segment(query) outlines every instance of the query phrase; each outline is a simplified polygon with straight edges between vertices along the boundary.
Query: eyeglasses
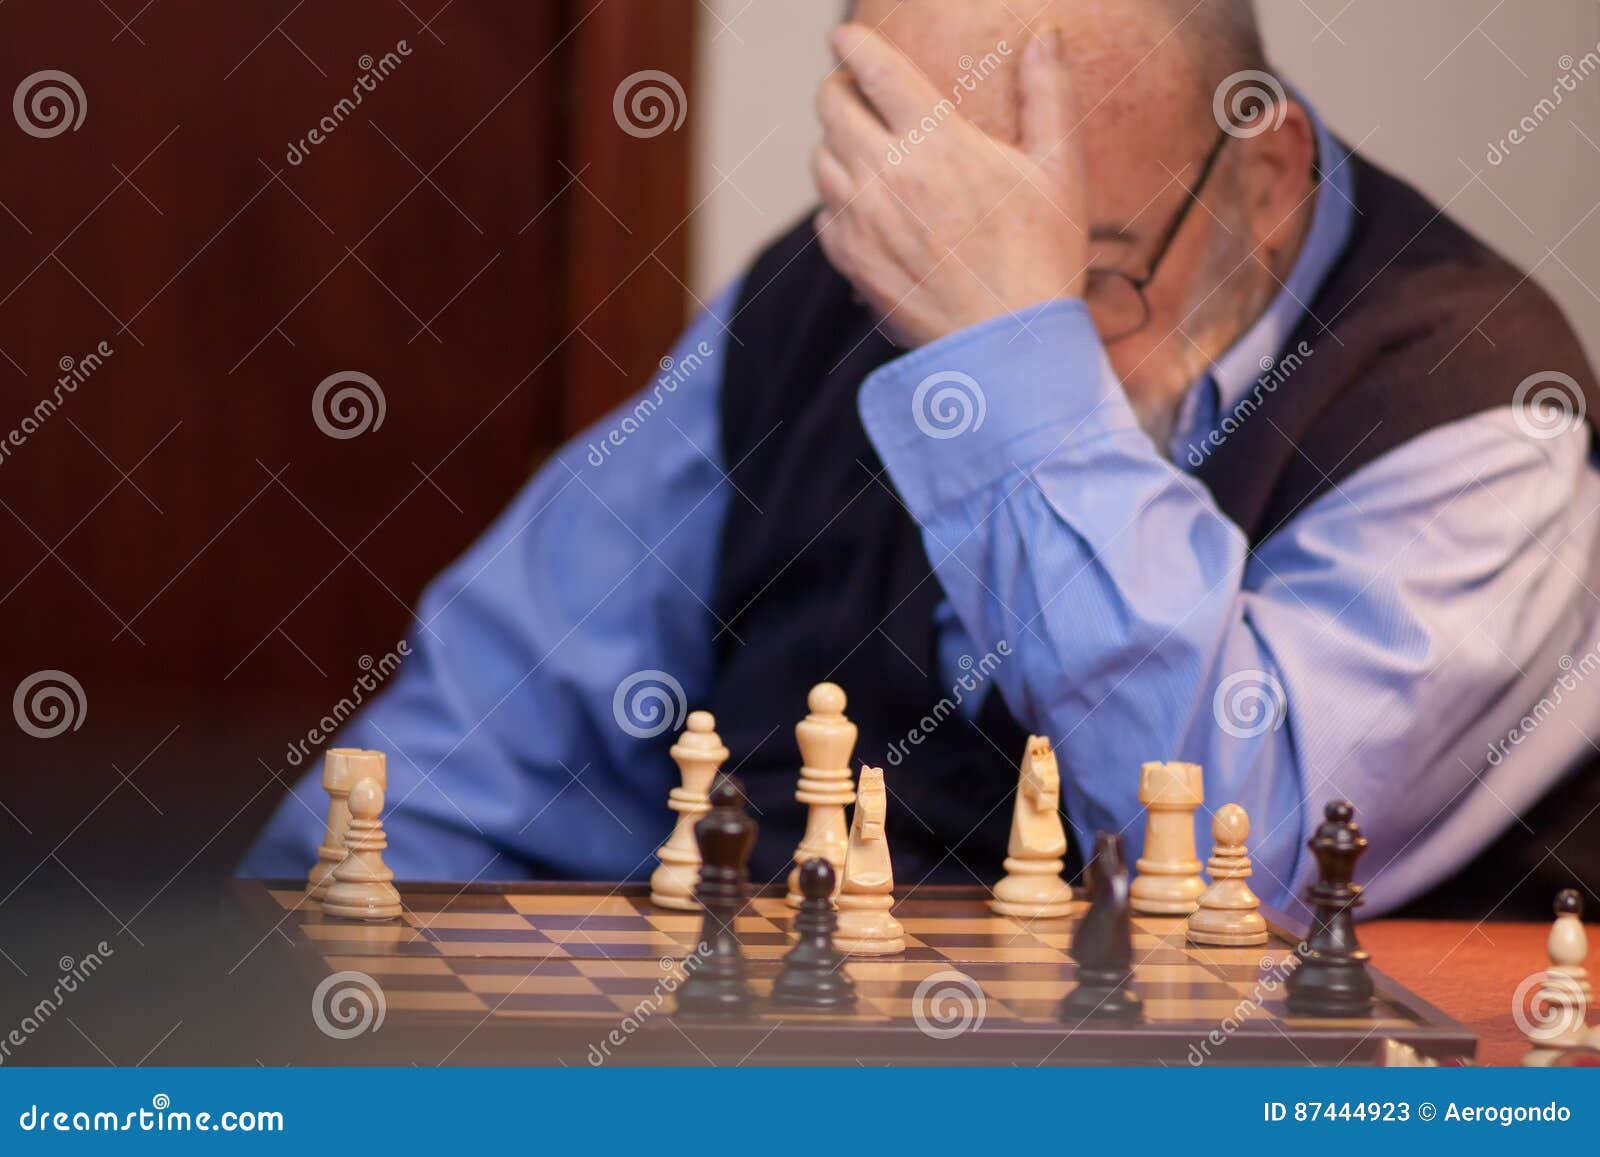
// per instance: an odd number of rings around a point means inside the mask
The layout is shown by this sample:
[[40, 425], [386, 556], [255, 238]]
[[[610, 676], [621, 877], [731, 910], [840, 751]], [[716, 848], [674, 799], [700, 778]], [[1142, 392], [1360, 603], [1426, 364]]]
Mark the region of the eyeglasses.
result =
[[1227, 143], [1233, 135], [1224, 128], [1207, 152], [1196, 180], [1187, 190], [1184, 202], [1161, 235], [1144, 276], [1138, 277], [1115, 269], [1091, 269], [1087, 271], [1084, 297], [1095, 325], [1105, 343], [1112, 343], [1141, 331], [1150, 322], [1151, 312], [1146, 292], [1208, 183]]

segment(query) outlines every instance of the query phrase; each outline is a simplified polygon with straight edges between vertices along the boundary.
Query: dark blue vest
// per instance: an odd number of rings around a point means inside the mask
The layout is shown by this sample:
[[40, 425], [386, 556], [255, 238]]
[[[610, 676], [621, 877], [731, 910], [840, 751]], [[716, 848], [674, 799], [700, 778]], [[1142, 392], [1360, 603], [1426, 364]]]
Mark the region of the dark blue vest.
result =
[[[823, 256], [807, 222], [761, 253], [747, 273], [733, 320], [721, 402], [723, 453], [734, 488], [720, 548], [715, 610], [722, 623], [710, 704], [762, 830], [753, 868], [762, 880], [782, 874], [803, 830], [804, 808], [793, 799], [799, 760], [793, 730], [812, 684], [829, 679], [844, 686], [860, 735], [855, 761], [884, 765], [891, 799], [891, 838], [898, 881], [989, 882], [1000, 870], [1024, 737], [1043, 720], [1020, 718], [992, 686], [975, 723], [949, 708], [975, 693], [951, 685], [936, 660], [934, 612], [943, 595], [921, 538], [861, 425], [856, 398], [863, 379], [898, 353]], [[1600, 411], [1600, 393], [1575, 337], [1547, 296], [1406, 185], [1353, 157], [1359, 214], [1352, 240], [1286, 348], [1315, 351], [1197, 471], [1227, 515], [1257, 544], [1323, 491], [1382, 453], [1433, 427], [1509, 402], [1516, 385], [1531, 373], [1560, 367], [1582, 383], [1592, 420]]]

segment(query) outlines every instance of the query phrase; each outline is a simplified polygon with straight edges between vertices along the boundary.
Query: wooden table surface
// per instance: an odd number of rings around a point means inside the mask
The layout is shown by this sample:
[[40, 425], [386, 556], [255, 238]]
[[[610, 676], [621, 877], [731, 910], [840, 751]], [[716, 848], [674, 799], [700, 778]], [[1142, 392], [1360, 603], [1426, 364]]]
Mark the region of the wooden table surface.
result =
[[1478, 1062], [1487, 1065], [1518, 1065], [1529, 1046], [1516, 1027], [1512, 1014], [1514, 992], [1527, 977], [1543, 971], [1547, 963], [1545, 944], [1550, 924], [1404, 920], [1380, 920], [1358, 926], [1361, 943], [1372, 955], [1373, 964], [1465, 1025], [1479, 1038]]

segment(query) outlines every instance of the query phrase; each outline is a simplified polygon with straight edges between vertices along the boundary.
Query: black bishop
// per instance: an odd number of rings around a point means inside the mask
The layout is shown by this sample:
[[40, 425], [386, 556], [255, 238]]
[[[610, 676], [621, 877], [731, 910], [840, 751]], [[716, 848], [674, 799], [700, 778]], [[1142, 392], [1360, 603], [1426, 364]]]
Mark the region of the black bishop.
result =
[[687, 977], [677, 992], [677, 1013], [695, 1016], [737, 1016], [750, 1012], [756, 999], [748, 984], [746, 963], [734, 930], [735, 922], [746, 906], [747, 866], [757, 833], [757, 823], [744, 811], [745, 796], [737, 779], [720, 774], [711, 792], [712, 809], [697, 822], [694, 829], [702, 860], [696, 896], [703, 910], [701, 937], [696, 950], [684, 964]]

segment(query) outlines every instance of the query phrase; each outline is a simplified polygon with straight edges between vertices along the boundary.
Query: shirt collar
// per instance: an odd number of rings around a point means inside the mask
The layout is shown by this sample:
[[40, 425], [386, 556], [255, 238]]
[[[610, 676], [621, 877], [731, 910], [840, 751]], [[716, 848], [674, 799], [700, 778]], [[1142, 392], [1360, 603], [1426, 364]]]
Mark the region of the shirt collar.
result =
[[1312, 219], [1299, 255], [1284, 284], [1262, 315], [1190, 390], [1181, 403], [1169, 446], [1173, 462], [1184, 463], [1187, 449], [1211, 430], [1220, 415], [1240, 403], [1262, 377], [1273, 370], [1277, 357], [1305, 315], [1311, 302], [1349, 242], [1356, 213], [1348, 151], [1340, 144], [1310, 106], [1295, 93], [1295, 98], [1310, 114], [1317, 146], [1318, 182]]

